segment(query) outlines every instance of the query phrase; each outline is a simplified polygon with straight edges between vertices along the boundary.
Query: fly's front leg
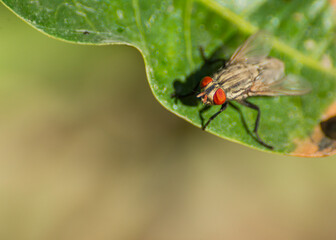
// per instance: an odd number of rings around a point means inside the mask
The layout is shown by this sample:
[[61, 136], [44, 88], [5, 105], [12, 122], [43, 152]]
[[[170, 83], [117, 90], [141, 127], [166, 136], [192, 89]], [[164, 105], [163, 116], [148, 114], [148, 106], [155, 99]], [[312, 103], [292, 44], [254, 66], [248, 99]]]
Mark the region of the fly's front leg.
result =
[[222, 112], [227, 108], [228, 102], [226, 102], [221, 106], [220, 110], [210, 117], [209, 119], [203, 127], [202, 125], [202, 130], [206, 130], [205, 129], [214, 118], [215, 118]]
[[253, 131], [255, 134], [259, 143], [266, 147], [270, 149], [273, 149], [273, 146], [271, 146], [265, 143], [260, 137], [258, 133], [258, 131], [260, 119], [261, 112], [259, 107], [258, 106], [251, 103], [246, 100], [243, 100], [238, 102], [245, 106], [253, 109], [258, 111], [257, 120], [256, 118], [255, 126]]

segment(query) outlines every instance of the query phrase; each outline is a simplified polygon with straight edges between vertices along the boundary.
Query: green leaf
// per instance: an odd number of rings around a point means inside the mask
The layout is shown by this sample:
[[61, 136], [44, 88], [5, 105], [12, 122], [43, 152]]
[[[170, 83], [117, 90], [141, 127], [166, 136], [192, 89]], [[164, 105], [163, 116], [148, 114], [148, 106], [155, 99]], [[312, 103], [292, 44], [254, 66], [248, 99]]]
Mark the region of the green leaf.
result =
[[[163, 106], [182, 118], [199, 127], [201, 126], [200, 111], [203, 107], [194, 97], [178, 100], [171, 98], [173, 92], [184, 93], [190, 92], [205, 74], [209, 74], [217, 67], [204, 64], [199, 51], [200, 46], [204, 47], [207, 56], [216, 55], [226, 58], [251, 34], [260, 29], [265, 29], [272, 34], [273, 50], [271, 54], [285, 62], [287, 72], [300, 75], [311, 83], [313, 91], [305, 96], [260, 97], [250, 99], [261, 108], [260, 136], [267, 143], [275, 147], [274, 152], [303, 156], [321, 156], [334, 154], [336, 150], [336, 141], [325, 136], [320, 127], [320, 122], [336, 115], [336, 70], [334, 66], [336, 60], [335, 13], [327, 0], [243, 0], [239, 1], [219, 0], [152, 1], [148, 0], [103, 0], [99, 1], [87, 0], [46, 0], [42, 1], [20, 0], [1, 0], [4, 4], [20, 17], [37, 29], [53, 37], [71, 42], [87, 44], [129, 44], [139, 49], [144, 57], [149, 83], [154, 95]], [[255, 122], [256, 112], [234, 103], [237, 109], [230, 106], [211, 123], [206, 130], [216, 135], [261, 150], [269, 151], [253, 138], [244, 125], [244, 120], [251, 131]], [[214, 106], [201, 114], [206, 119], [216, 112], [220, 107]]]

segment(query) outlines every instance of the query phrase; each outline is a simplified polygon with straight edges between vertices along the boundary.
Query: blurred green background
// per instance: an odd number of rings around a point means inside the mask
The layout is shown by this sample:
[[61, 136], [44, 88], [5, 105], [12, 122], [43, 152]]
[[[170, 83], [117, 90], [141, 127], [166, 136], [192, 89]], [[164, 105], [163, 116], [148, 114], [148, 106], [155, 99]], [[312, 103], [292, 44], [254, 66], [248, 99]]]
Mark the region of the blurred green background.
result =
[[66, 43], [49, 38], [28, 26], [0, 4], [0, 231], [0, 239], [11, 240], [53, 240], [120, 239], [124, 240], [251, 239], [336, 239], [336, 157], [313, 159], [298, 158], [268, 154], [226, 141], [206, 133], [168, 112], [154, 99], [147, 82], [143, 60], [137, 49], [125, 46], [85, 46]]

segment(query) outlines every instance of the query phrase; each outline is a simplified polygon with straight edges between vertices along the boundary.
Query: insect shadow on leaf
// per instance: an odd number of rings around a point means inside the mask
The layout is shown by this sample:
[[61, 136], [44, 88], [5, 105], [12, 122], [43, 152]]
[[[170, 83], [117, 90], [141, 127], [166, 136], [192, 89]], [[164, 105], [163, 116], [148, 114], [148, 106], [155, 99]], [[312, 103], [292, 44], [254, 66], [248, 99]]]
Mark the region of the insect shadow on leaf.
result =
[[171, 96], [177, 103], [178, 99], [183, 105], [192, 106], [196, 106], [200, 104], [200, 100], [195, 96], [201, 91], [199, 86], [200, 82], [203, 77], [211, 74], [217, 70], [224, 65], [225, 65], [226, 59], [217, 57], [224, 49], [223, 45], [213, 51], [210, 57], [206, 58], [203, 47], [200, 47], [200, 53], [203, 60], [203, 64], [197, 69], [188, 76], [187, 76], [185, 81], [181, 81], [180, 79], [175, 79], [173, 83], [174, 92]]

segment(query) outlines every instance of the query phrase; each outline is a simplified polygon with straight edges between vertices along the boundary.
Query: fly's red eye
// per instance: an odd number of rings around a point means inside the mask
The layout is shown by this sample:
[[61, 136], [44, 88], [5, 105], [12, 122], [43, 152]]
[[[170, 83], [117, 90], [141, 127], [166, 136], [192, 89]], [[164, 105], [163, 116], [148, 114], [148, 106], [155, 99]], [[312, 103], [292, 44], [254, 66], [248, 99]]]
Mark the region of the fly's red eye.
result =
[[213, 100], [216, 105], [220, 105], [224, 104], [226, 100], [226, 96], [224, 91], [220, 88], [215, 92], [213, 99]]
[[211, 77], [207, 76], [203, 78], [200, 83], [200, 87], [202, 88], [206, 87], [209, 83], [213, 81], [213, 79]]

